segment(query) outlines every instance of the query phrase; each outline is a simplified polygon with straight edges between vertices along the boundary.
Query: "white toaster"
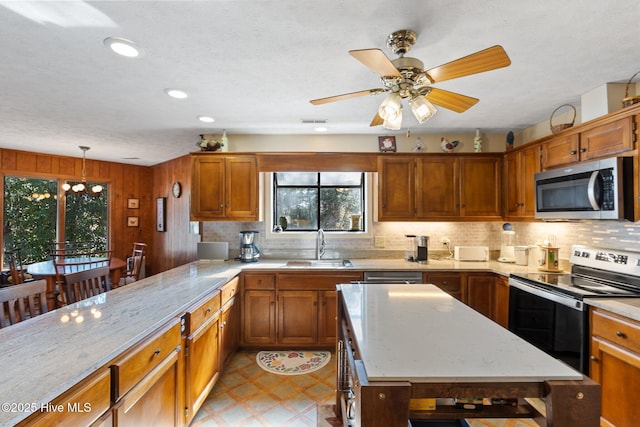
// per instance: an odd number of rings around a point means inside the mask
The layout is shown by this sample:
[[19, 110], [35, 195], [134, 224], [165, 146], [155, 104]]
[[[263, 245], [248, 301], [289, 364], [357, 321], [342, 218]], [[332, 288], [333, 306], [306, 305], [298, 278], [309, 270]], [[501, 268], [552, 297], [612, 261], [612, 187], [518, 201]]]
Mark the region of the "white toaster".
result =
[[454, 246], [454, 256], [455, 260], [462, 261], [489, 261], [489, 248], [485, 246]]

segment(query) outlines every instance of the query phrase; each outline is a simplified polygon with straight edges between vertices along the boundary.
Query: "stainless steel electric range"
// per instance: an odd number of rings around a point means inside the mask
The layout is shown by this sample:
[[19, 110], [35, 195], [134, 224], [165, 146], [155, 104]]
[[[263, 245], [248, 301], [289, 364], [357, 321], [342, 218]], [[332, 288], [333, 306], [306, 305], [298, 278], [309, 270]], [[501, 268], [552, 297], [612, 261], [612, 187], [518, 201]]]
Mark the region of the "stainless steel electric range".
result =
[[625, 251], [574, 245], [570, 255], [571, 273], [549, 273], [545, 272], [522, 274], [510, 274], [509, 329], [517, 335], [583, 373], [588, 374], [588, 302], [590, 298], [625, 297], [640, 297], [640, 252]]

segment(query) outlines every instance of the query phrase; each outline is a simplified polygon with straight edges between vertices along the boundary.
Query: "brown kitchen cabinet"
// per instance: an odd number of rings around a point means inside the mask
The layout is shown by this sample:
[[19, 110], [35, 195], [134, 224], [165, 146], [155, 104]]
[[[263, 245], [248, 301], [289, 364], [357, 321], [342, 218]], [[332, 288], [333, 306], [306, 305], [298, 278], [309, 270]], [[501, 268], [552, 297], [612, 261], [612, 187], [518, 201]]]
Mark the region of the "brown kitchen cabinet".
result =
[[601, 426], [629, 427], [635, 426], [640, 418], [640, 407], [637, 403], [637, 398], [640, 394], [640, 322], [620, 316], [592, 306], [590, 312], [591, 341], [590, 360], [590, 377], [601, 385], [602, 404], [601, 413]]
[[[279, 347], [303, 346], [308, 347], [324, 347], [333, 346], [337, 335], [336, 324], [337, 297], [336, 284], [362, 280], [362, 272], [313, 271], [281, 272], [271, 274], [253, 273], [244, 273], [243, 345], [248, 347], [267, 344]], [[274, 290], [266, 290], [267, 286]]]
[[[85, 380], [68, 391], [50, 403], [51, 408], [64, 408], [64, 410], [53, 410], [37, 412], [19, 424], [19, 426], [38, 426], [47, 427], [52, 425], [73, 427], [84, 425], [95, 425], [105, 421], [105, 426], [112, 425], [106, 421], [111, 421], [110, 404], [110, 369], [102, 369], [91, 375]], [[26, 401], [19, 404], [27, 405]]]
[[239, 285], [239, 279], [237, 276], [221, 288], [220, 334], [220, 368], [221, 372], [236, 351], [239, 345], [240, 317], [240, 306], [238, 297]]
[[180, 389], [183, 379], [184, 367], [181, 356], [181, 320], [177, 318], [170, 322], [159, 331], [125, 353], [116, 360], [111, 367], [112, 385], [111, 395], [114, 403], [115, 425], [122, 426], [158, 425], [169, 426], [182, 424], [182, 399], [184, 395]]
[[213, 294], [208, 295], [200, 302], [186, 312], [187, 326], [185, 345], [186, 374], [185, 378], [186, 390], [185, 423], [189, 424], [217, 381], [220, 373], [219, 345], [220, 305], [220, 291], [216, 290]]
[[455, 298], [461, 301], [463, 300], [462, 289], [462, 283], [464, 278], [461, 273], [447, 272], [432, 272], [430, 273], [424, 273], [424, 283], [429, 284], [433, 284]]
[[490, 273], [467, 273], [466, 290], [464, 293], [464, 302], [470, 307], [487, 317], [493, 320], [494, 308], [494, 274]]
[[238, 221], [255, 221], [259, 220], [257, 163], [254, 155], [223, 155], [207, 153], [201, 154], [192, 154], [192, 179], [190, 215], [192, 221], [208, 221], [215, 220]]
[[505, 328], [508, 328], [509, 309], [509, 286], [508, 277], [498, 274], [494, 274], [493, 311], [492, 319]]
[[505, 155], [504, 160], [504, 167], [503, 171], [505, 192], [504, 211], [506, 220], [526, 220], [535, 218], [535, 187], [534, 174], [541, 171], [540, 156], [540, 146], [537, 145], [520, 150], [511, 152]]
[[498, 155], [426, 155], [379, 157], [378, 195], [379, 202], [378, 217], [379, 221], [450, 220], [492, 220], [501, 219], [501, 161]]
[[635, 141], [633, 117], [625, 117], [612, 121], [606, 121], [600, 124], [588, 127], [582, 126], [580, 132], [576, 131], [568, 134], [562, 133], [558, 136], [548, 140], [541, 145], [542, 160], [541, 169], [545, 170], [586, 161], [615, 156], [620, 153], [632, 150]]
[[242, 311], [242, 344], [250, 346], [268, 345], [276, 343], [276, 308], [275, 273], [250, 273], [248, 272], [241, 275], [244, 287]]

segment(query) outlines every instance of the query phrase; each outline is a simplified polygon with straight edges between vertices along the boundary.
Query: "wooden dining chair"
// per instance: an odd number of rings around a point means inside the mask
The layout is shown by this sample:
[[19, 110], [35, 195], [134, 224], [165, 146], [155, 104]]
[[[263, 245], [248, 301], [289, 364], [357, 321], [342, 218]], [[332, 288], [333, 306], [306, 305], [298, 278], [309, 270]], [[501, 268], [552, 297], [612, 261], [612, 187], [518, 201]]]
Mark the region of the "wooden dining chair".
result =
[[46, 280], [42, 279], [0, 289], [0, 329], [47, 312], [46, 285]]
[[132, 251], [132, 255], [127, 260], [127, 270], [124, 275], [121, 279], [119, 284], [120, 286], [125, 285], [140, 279], [141, 272], [145, 261], [146, 250], [147, 244], [138, 242], [134, 242]]
[[109, 276], [109, 266], [86, 269], [63, 275], [63, 285], [65, 304], [71, 304], [76, 302], [111, 290], [111, 286]]
[[21, 248], [13, 248], [11, 249], [5, 250], [5, 258], [10, 270], [10, 282], [14, 285], [23, 283], [32, 279], [31, 275], [26, 272], [22, 265]]

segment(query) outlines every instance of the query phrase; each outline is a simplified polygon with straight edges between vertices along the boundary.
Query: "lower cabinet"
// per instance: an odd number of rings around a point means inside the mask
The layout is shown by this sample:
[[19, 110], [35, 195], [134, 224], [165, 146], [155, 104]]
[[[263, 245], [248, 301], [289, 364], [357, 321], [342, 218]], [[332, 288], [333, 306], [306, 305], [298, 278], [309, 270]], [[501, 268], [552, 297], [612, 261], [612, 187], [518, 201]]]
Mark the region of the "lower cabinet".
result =
[[160, 331], [125, 353], [111, 366], [112, 386], [112, 399], [114, 403], [114, 426], [137, 426], [146, 425], [167, 426], [178, 425], [182, 423], [181, 409], [182, 405], [181, 398], [183, 394], [180, 389], [183, 367], [181, 355], [181, 326], [180, 319], [175, 319]]
[[493, 320], [497, 323], [505, 328], [508, 328], [509, 308], [509, 286], [508, 277], [496, 274], [495, 276], [493, 302]]
[[467, 276], [465, 303], [472, 308], [487, 317], [493, 320], [494, 306], [494, 274], [490, 273], [469, 273]]
[[432, 284], [459, 300], [462, 301], [463, 298], [462, 293], [462, 283], [463, 277], [461, 273], [438, 272], [424, 273], [424, 283]]
[[640, 322], [619, 316], [600, 309], [592, 307], [590, 313], [591, 337], [590, 364], [590, 377], [601, 385], [602, 402], [601, 417], [601, 426], [629, 427], [636, 426], [640, 417], [640, 407], [637, 403], [637, 396], [640, 396]]
[[213, 295], [209, 295], [200, 303], [186, 311], [187, 325], [187, 333], [185, 343], [185, 353], [186, 373], [185, 377], [186, 391], [186, 402], [184, 414], [186, 423], [190, 422], [212, 389], [218, 379], [221, 366], [219, 358], [220, 330], [220, 292], [216, 290]]
[[246, 346], [270, 345], [289, 347], [297, 345], [309, 347], [326, 347], [335, 345], [337, 333], [337, 293], [335, 289], [336, 284], [362, 280], [362, 272], [333, 272], [309, 271], [296, 273], [244, 273], [244, 282], [242, 344]]
[[87, 379], [50, 403], [50, 408], [62, 408], [62, 410], [37, 412], [18, 425], [41, 426], [67, 426], [72, 427], [84, 425], [98, 425], [105, 420], [105, 426], [111, 426], [111, 413], [108, 412], [110, 405], [110, 369], [103, 369], [93, 374]]

